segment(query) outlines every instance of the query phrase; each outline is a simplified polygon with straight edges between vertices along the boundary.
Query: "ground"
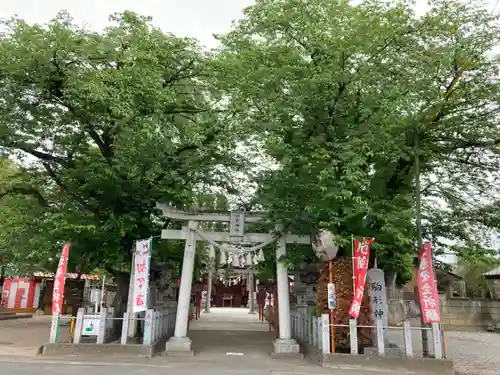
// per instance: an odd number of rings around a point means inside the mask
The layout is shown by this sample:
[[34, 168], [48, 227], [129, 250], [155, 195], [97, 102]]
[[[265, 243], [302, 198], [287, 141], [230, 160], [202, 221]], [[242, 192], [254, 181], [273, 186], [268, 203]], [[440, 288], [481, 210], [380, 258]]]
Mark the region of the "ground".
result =
[[[39, 347], [48, 340], [51, 320], [49, 316], [38, 316], [31, 319], [0, 321], [0, 374], [26, 375], [35, 371], [40, 375], [69, 374], [78, 375], [91, 372], [95, 375], [114, 373], [118, 367], [122, 375], [135, 375], [147, 372], [151, 375], [162, 374], [168, 369], [175, 369], [175, 375], [192, 374], [194, 370], [202, 374], [244, 374], [249, 375], [266, 374], [281, 375], [294, 374], [299, 375], [320, 374], [373, 375], [361, 369], [344, 370], [322, 369], [306, 361], [294, 360], [272, 360], [269, 355], [272, 341], [275, 337], [275, 332], [268, 332], [267, 324], [259, 321], [255, 315], [251, 315], [244, 309], [220, 309], [208, 314], [203, 314], [202, 319], [191, 323], [190, 335], [194, 342], [194, 350], [199, 354], [189, 359], [163, 357], [139, 360], [122, 360], [104, 363], [105, 358], [75, 358], [49, 359], [37, 356]], [[496, 333], [447, 331], [446, 342], [448, 358], [453, 359], [459, 375], [498, 375], [500, 366], [500, 335]], [[420, 347], [419, 332], [415, 331], [413, 341], [414, 352], [417, 354]], [[68, 326], [61, 328], [60, 338], [61, 342], [67, 341]], [[402, 331], [391, 332], [391, 341], [394, 336], [402, 336]]]

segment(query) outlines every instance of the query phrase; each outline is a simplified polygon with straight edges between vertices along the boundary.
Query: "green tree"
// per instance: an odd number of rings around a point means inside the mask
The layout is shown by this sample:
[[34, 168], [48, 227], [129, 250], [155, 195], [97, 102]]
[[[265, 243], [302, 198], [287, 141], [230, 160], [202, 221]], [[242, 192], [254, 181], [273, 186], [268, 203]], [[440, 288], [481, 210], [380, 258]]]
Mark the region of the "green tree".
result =
[[[224, 189], [229, 185], [228, 172], [237, 161], [232, 152], [238, 133], [219, 107], [221, 95], [212, 83], [212, 74], [208, 62], [211, 57], [202, 51], [195, 41], [165, 33], [152, 26], [149, 18], [127, 12], [110, 16], [111, 25], [99, 34], [74, 24], [68, 14], [62, 13], [46, 25], [30, 25], [21, 20], [13, 19], [1, 24], [7, 30], [0, 38], [0, 147], [26, 165], [30, 192], [43, 199], [45, 240], [53, 245], [58, 241], [70, 240], [72, 244], [71, 257], [87, 268], [102, 268], [116, 275], [120, 286], [117, 295], [117, 303], [123, 308], [127, 296], [128, 274], [134, 241], [160, 234], [161, 228], [166, 225], [155, 208], [156, 202], [163, 202], [182, 207], [191, 205], [195, 196], [212, 186]], [[167, 251], [177, 244], [162, 244], [155, 249]]]
[[28, 175], [18, 166], [6, 157], [0, 157], [0, 277], [6, 274], [15, 275], [24, 275], [34, 271], [51, 270], [57, 261], [56, 253], [52, 252], [53, 246], [47, 246], [46, 240], [47, 238], [40, 224], [44, 221], [45, 209], [45, 198], [27, 182]]
[[[497, 68], [499, 59], [490, 50], [498, 41], [498, 24], [495, 17], [483, 9], [456, 1], [431, 1], [431, 10], [423, 16], [415, 15], [411, 2], [403, 1], [392, 4], [382, 1], [366, 1], [354, 6], [348, 1], [307, 0], [260, 0], [246, 10], [244, 18], [226, 35], [220, 37], [222, 44], [218, 62], [222, 77], [220, 85], [226, 89], [241, 120], [256, 130], [266, 151], [278, 164], [278, 168], [264, 173], [259, 193], [260, 203], [278, 219], [305, 232], [327, 228], [338, 234], [345, 251], [350, 249], [350, 235], [376, 236], [375, 249], [381, 266], [388, 272], [409, 275], [411, 254], [415, 254], [414, 162], [418, 151], [423, 179], [425, 237], [434, 240], [440, 248], [444, 248], [443, 237], [468, 242], [477, 228], [471, 220], [457, 230], [465, 212], [480, 204], [475, 199], [482, 194], [493, 195], [498, 191], [490, 178], [498, 173], [498, 153], [499, 133], [496, 118], [499, 109]], [[450, 218], [449, 225], [442, 225], [434, 219], [439, 216]]]

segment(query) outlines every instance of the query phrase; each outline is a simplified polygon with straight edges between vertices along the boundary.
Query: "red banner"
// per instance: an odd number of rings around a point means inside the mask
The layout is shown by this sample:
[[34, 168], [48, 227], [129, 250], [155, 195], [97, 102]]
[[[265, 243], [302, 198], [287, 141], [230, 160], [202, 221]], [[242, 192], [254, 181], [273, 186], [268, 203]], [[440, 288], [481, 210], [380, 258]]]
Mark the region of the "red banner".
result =
[[440, 323], [440, 314], [438, 294], [433, 265], [433, 256], [431, 243], [427, 241], [419, 253], [418, 257], [419, 261], [419, 266], [417, 272], [419, 297], [420, 301], [421, 311], [424, 323]]
[[52, 299], [52, 314], [56, 313], [61, 314], [63, 305], [64, 295], [65, 277], [67, 269], [67, 263], [69, 254], [70, 244], [68, 241], [63, 248], [56, 274], [55, 273], [54, 279]]
[[354, 240], [354, 269], [353, 269], [355, 281], [355, 288], [353, 296], [353, 300], [349, 312], [350, 316], [355, 319], [358, 317], [360, 310], [364, 293], [369, 260], [370, 249], [370, 245], [374, 242], [375, 238], [363, 238], [362, 243], [358, 240]]

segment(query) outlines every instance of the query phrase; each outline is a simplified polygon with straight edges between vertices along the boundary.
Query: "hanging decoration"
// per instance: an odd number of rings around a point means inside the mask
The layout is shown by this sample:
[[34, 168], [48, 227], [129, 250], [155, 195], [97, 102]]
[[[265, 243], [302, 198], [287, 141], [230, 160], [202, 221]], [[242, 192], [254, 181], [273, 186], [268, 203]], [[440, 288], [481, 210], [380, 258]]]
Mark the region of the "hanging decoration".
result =
[[227, 264], [227, 256], [225, 251], [221, 251], [220, 254], [220, 265], [222, 265], [222, 266]]
[[215, 259], [215, 250], [214, 246], [209, 246], [209, 251], [208, 255], [211, 260]]
[[239, 258], [237, 254], [232, 254], [232, 266], [235, 267], [240, 267], [240, 265]]

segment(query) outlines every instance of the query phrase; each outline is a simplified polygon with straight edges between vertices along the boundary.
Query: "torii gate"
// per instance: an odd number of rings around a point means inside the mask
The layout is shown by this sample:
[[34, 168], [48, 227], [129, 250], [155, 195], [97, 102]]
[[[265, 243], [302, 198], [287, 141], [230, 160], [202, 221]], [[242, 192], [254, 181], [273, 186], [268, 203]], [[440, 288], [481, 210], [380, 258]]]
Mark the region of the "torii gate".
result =
[[[278, 245], [276, 250], [277, 268], [277, 285], [279, 320], [279, 338], [274, 341], [273, 345], [275, 354], [299, 353], [299, 345], [291, 336], [290, 308], [288, 284], [288, 272], [286, 266], [279, 259], [286, 254], [286, 243], [310, 244], [312, 239], [308, 236], [282, 233], [284, 227], [278, 223], [275, 227], [275, 233], [245, 233], [245, 223], [253, 223], [263, 220], [265, 216], [263, 213], [238, 211], [224, 212], [187, 212], [174, 209], [166, 205], [157, 203], [156, 207], [163, 212], [163, 216], [171, 219], [188, 221], [188, 225], [181, 230], [162, 230], [161, 239], [185, 240], [185, 246], [179, 293], [174, 336], [169, 339], [166, 345], [166, 352], [191, 352], [191, 340], [187, 335], [188, 319], [196, 246], [198, 240], [209, 242], [213, 246], [218, 247], [224, 251], [232, 251], [223, 244], [236, 243], [241, 245], [258, 244], [242, 251], [254, 251], [276, 241]], [[198, 228], [201, 221], [229, 223], [229, 232], [205, 232]]]

